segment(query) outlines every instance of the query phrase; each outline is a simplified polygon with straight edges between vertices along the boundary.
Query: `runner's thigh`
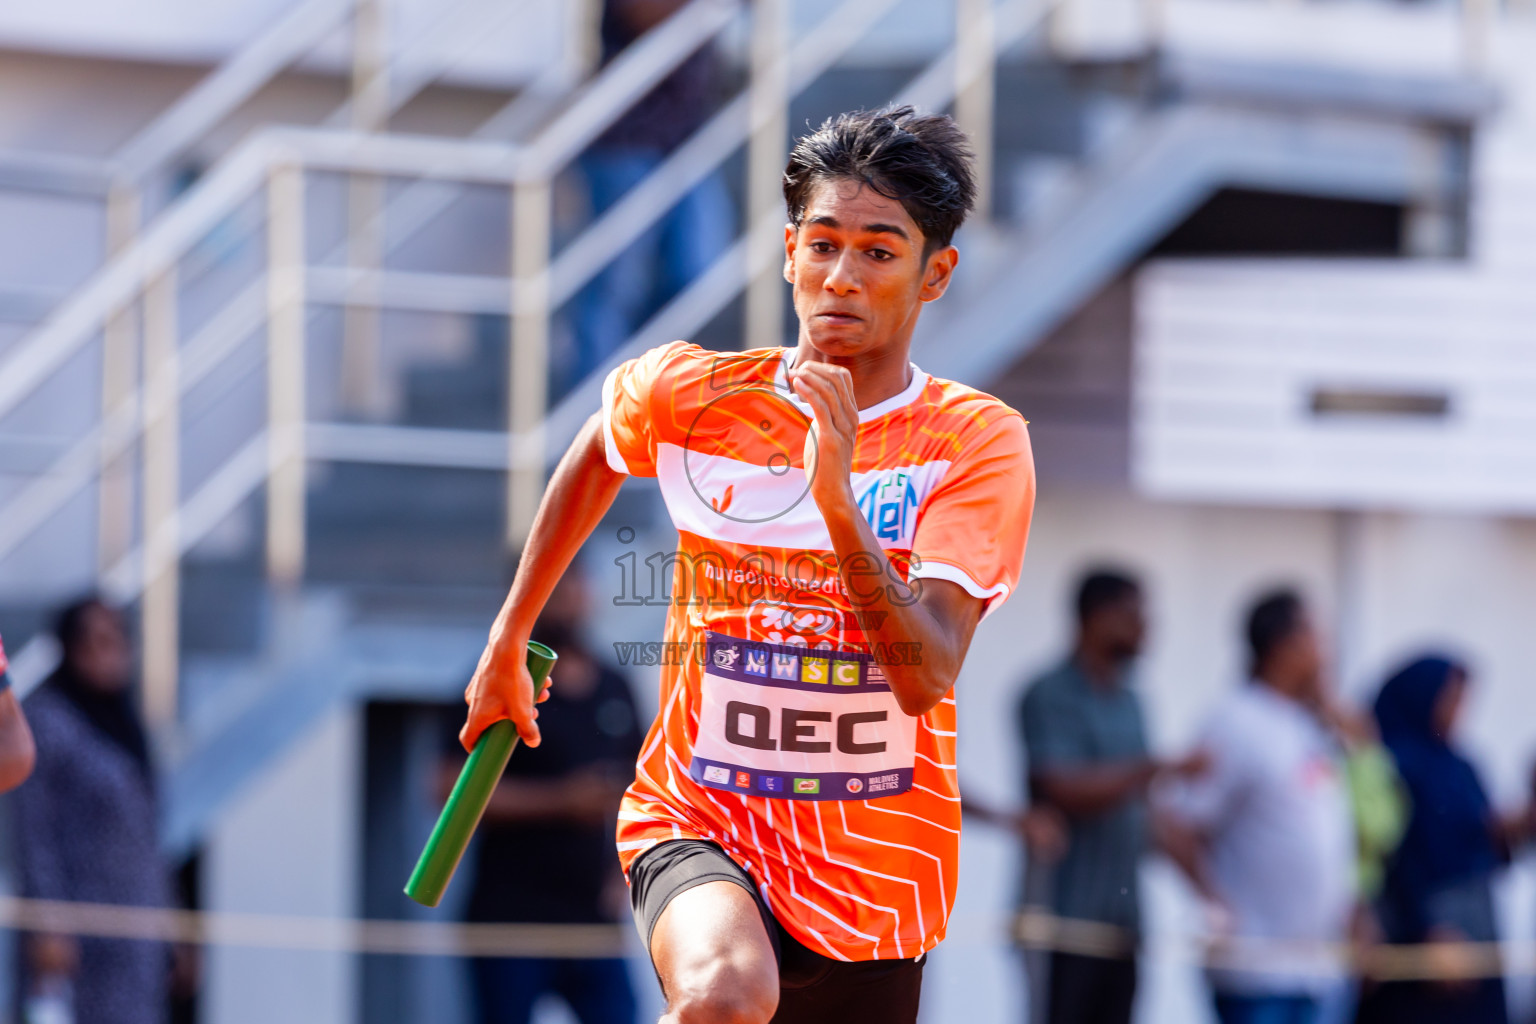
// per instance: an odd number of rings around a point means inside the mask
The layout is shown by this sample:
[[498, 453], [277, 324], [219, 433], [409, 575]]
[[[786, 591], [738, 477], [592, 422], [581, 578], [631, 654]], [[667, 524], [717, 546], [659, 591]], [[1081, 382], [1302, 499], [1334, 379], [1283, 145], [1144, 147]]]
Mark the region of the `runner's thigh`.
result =
[[671, 900], [658, 919], [651, 938], [651, 955], [670, 1007], [701, 1003], [726, 1009], [722, 1004], [745, 1003], [740, 1009], [765, 1008], [770, 1014], [778, 999], [778, 969], [776, 956], [765, 929], [757, 902], [742, 886], [727, 881], [711, 881], [686, 889]]

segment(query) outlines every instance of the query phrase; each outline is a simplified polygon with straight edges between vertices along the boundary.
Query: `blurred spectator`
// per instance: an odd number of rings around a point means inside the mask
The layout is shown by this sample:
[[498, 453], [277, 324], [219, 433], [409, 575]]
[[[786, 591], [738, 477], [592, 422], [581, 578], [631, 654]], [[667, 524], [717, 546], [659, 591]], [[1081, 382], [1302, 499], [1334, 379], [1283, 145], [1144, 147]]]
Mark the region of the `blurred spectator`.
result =
[[35, 758], [35, 744], [23, 712], [12, 689], [3, 642], [0, 642], [0, 792], [6, 792], [21, 784], [31, 773]]
[[970, 795], [962, 792], [962, 813], [976, 821], [1010, 831], [1023, 841], [1030, 856], [1049, 864], [1055, 863], [1066, 850], [1068, 842], [1067, 823], [1055, 809], [1047, 805], [1032, 806], [1018, 812], [1012, 812], [981, 804]]
[[1408, 815], [1407, 796], [1396, 771], [1391, 754], [1384, 748], [1370, 720], [1330, 710], [1325, 713], [1345, 747], [1345, 774], [1356, 840], [1356, 909], [1351, 924], [1351, 938], [1355, 947], [1351, 975], [1321, 997], [1318, 1024], [1344, 1024], [1355, 1019], [1361, 995], [1369, 983], [1358, 970], [1383, 937], [1372, 907], [1382, 888], [1387, 861], [1403, 835]]
[[[1030, 684], [1020, 706], [1020, 726], [1028, 758], [1028, 787], [1035, 805], [1056, 810], [1066, 822], [1066, 846], [1050, 867], [1049, 908], [1058, 917], [1109, 924], [1123, 929], [1126, 941], [1118, 956], [1092, 957], [1055, 951], [1049, 960], [1046, 1019], [1052, 1024], [1126, 1024], [1130, 1019], [1136, 984], [1135, 938], [1140, 926], [1138, 863], [1149, 845], [1148, 788], [1161, 773], [1198, 770], [1198, 763], [1167, 765], [1149, 758], [1142, 709], [1128, 678], [1146, 633], [1141, 587], [1129, 574], [1098, 570], [1083, 578], [1076, 596], [1077, 633], [1072, 651], [1059, 665]], [[1032, 873], [1043, 866], [1037, 860], [1029, 865]]]
[[[21, 895], [31, 898], [160, 907], [170, 902], [170, 873], [158, 847], [155, 779], [144, 731], [130, 693], [133, 660], [129, 640], [119, 614], [94, 598], [71, 604], [59, 614], [55, 629], [62, 652], [62, 664], [25, 704], [37, 739], [37, 762], [34, 776], [17, 790], [17, 846]], [[35, 934], [25, 940], [23, 997], [35, 1007], [73, 1004], [72, 1020], [85, 1024], [157, 1024], [165, 1018], [170, 959], [166, 946], [158, 942]]]
[[1212, 952], [1209, 976], [1221, 1024], [1313, 1024], [1321, 997], [1338, 990], [1341, 968], [1327, 946], [1347, 940], [1354, 906], [1356, 847], [1340, 742], [1324, 722], [1336, 720], [1323, 686], [1323, 661], [1319, 637], [1299, 596], [1282, 590], [1264, 597], [1252, 608], [1247, 625], [1253, 681], [1225, 698], [1206, 724], [1200, 745], [1210, 757], [1209, 772], [1174, 789], [1167, 808], [1186, 839], [1169, 847], [1211, 906], [1218, 942]]
[[1067, 822], [1055, 808], [1042, 804], [1032, 804], [1022, 811], [1009, 811], [977, 801], [973, 795], [962, 790], [962, 813], [971, 820], [1007, 830], [1022, 841], [1026, 855], [1024, 876], [1018, 899], [1019, 913], [1015, 920], [1015, 938], [1019, 943], [1028, 984], [1029, 1000], [1027, 1020], [1045, 1020], [1047, 1005], [1044, 997], [1049, 975], [1049, 944], [1026, 932], [1030, 915], [1050, 905], [1050, 893], [1041, 891], [1049, 882], [1050, 869], [1066, 851], [1069, 839]]
[[[1491, 879], [1527, 831], [1528, 815], [1504, 821], [1491, 806], [1474, 766], [1450, 744], [1470, 678], [1465, 667], [1443, 656], [1420, 657], [1395, 674], [1384, 684], [1373, 708], [1381, 733], [1407, 789], [1412, 808], [1406, 832], [1388, 866], [1379, 915], [1387, 941], [1394, 943], [1453, 942], [1497, 942]], [[1375, 989], [1363, 1003], [1357, 1020], [1397, 1024], [1452, 1022], [1456, 1024], [1506, 1024], [1508, 1017], [1501, 978], [1464, 981], [1388, 983]]]
[[[712, 264], [731, 242], [734, 206], [720, 174], [712, 173], [699, 182], [660, 222], [614, 259], [581, 294], [576, 315], [577, 349], [573, 365], [566, 370], [563, 391], [583, 379], [632, 336], [645, 321]], [[582, 157], [581, 166], [588, 183], [594, 216], [599, 216], [660, 165], [666, 156], [706, 121], [716, 108], [723, 70], [714, 44], [706, 44], [635, 104]], [[604, 64], [685, 5], [688, 0], [604, 0], [601, 31]]]
[[[573, 568], [559, 581], [531, 637], [558, 653], [547, 701], [540, 706], [541, 745], [517, 750], [492, 797], [479, 831], [479, 851], [466, 916], [473, 922], [602, 923], [628, 920], [628, 899], [613, 840], [619, 801], [632, 776], [641, 741], [640, 722], [627, 680], [594, 655], [580, 637], [587, 610], [584, 582]], [[633, 1024], [637, 1005], [623, 959], [484, 959], [473, 962], [480, 1021], [484, 1024], [527, 1024], [537, 1001], [546, 993], [560, 996], [583, 1024]], [[462, 765], [461, 753], [444, 766], [442, 787], [445, 797]]]

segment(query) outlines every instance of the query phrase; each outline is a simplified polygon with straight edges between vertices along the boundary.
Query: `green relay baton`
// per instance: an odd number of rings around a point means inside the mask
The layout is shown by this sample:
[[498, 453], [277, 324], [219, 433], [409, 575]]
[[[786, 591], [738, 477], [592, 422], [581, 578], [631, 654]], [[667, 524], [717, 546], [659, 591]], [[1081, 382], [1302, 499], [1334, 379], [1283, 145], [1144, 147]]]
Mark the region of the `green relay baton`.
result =
[[[413, 900], [428, 907], [438, 906], [513, 752], [519, 741], [515, 726], [508, 720], [500, 720], [484, 731], [467, 760], [403, 892]], [[535, 641], [527, 644], [526, 664], [534, 683], [536, 701], [546, 684], [548, 675], [557, 657], [552, 649]]]

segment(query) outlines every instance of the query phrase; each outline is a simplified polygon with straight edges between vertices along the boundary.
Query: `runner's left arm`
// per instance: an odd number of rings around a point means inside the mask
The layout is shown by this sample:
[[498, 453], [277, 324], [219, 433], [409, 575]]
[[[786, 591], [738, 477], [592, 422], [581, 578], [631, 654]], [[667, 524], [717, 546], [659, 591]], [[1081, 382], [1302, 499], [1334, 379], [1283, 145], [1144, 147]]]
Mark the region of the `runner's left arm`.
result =
[[810, 362], [792, 369], [791, 381], [795, 391], [811, 405], [816, 430], [807, 443], [806, 464], [811, 477], [811, 492], [826, 523], [839, 563], [839, 572], [867, 642], [877, 650], [910, 652], [910, 656], [889, 659], [881, 667], [902, 710], [912, 717], [923, 714], [940, 702], [953, 686], [986, 603], [951, 581], [929, 578], [916, 587], [907, 585], [894, 570], [856, 500], [849, 480], [859, 415], [848, 370], [828, 363]]

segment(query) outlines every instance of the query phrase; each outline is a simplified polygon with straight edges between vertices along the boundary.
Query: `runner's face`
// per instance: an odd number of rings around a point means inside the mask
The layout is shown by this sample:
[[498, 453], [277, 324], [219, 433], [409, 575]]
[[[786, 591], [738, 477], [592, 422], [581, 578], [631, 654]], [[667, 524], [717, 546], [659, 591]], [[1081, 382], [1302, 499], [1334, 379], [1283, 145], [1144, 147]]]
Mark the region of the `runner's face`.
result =
[[924, 256], [924, 234], [901, 204], [856, 181], [832, 180], [814, 188], [799, 227], [786, 226], [786, 279], [792, 284], [801, 337], [819, 351], [834, 357], [853, 357], [899, 348], [903, 357], [923, 304], [944, 294], [958, 256], [952, 245]]

